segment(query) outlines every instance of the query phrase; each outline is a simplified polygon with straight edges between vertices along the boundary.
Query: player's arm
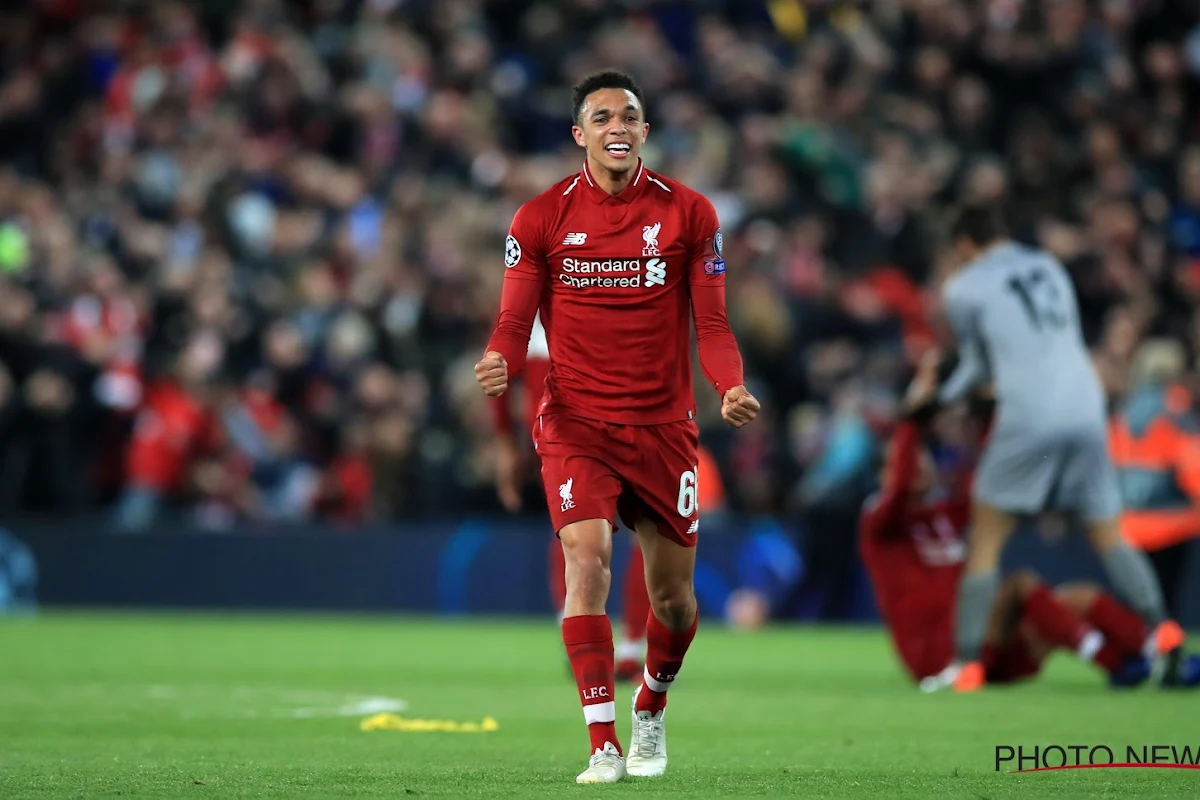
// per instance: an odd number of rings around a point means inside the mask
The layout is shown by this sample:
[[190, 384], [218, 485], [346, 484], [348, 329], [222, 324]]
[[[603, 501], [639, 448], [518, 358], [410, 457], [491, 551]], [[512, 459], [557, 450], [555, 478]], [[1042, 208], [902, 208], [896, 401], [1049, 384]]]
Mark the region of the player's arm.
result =
[[915, 419], [905, 418], [898, 424], [888, 444], [888, 454], [883, 472], [884, 476], [879, 492], [865, 505], [861, 518], [862, 535], [872, 538], [880, 538], [901, 533], [912, 489], [918, 475], [921, 426]]
[[[487, 402], [488, 411], [491, 419], [493, 431], [498, 438], [515, 438], [516, 428], [513, 411], [511, 395], [506, 394], [500, 397], [490, 398]], [[515, 375], [509, 375], [510, 384], [515, 379]], [[497, 328], [499, 320], [495, 321]]]
[[517, 213], [505, 244], [505, 260], [506, 272], [502, 290], [500, 313], [495, 329], [487, 345], [484, 357], [475, 367], [477, 379], [489, 396], [499, 396], [507, 389], [508, 381], [520, 373], [526, 359], [531, 331], [541, 297], [547, 271], [547, 266], [541, 231], [543, 225], [527, 203]]
[[953, 282], [947, 288], [944, 298], [945, 313], [958, 344], [959, 358], [956, 368], [940, 389], [938, 398], [941, 403], [951, 403], [963, 398], [972, 390], [985, 382], [989, 375], [987, 360], [976, 322], [976, 310], [974, 302], [963, 292], [961, 282]]
[[919, 477], [920, 463], [920, 439], [924, 424], [936, 400], [938, 388], [938, 367], [941, 355], [932, 350], [922, 360], [904, 401], [902, 417], [889, 442], [880, 491], [865, 507], [861, 516], [861, 534], [867, 537], [883, 537], [903, 533], [903, 525], [914, 486]]
[[760, 409], [759, 402], [745, 389], [742, 358], [728, 321], [725, 293], [725, 264], [722, 251], [722, 237], [715, 209], [709, 201], [702, 198], [692, 223], [695, 240], [690, 250], [688, 272], [689, 290], [702, 371], [722, 399], [722, 416], [732, 427], [740, 427], [754, 419]]

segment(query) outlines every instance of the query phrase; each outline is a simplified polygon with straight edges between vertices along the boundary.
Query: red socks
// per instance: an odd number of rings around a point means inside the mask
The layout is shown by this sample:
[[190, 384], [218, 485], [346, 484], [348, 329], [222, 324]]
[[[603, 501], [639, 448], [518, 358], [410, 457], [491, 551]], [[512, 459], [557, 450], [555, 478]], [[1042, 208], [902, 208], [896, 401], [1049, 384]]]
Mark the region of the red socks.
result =
[[1107, 594], [1100, 593], [1086, 614], [1088, 620], [1105, 635], [1107, 639], [1117, 645], [1127, 654], [1136, 654], [1141, 653], [1150, 633], [1143, 621], [1135, 612], [1126, 608]]
[[607, 615], [582, 615], [564, 618], [562, 625], [562, 636], [579, 691], [591, 743], [589, 755], [610, 742], [621, 752], [615, 726], [615, 708], [614, 649], [611, 625]]
[[628, 641], [640, 641], [646, 638], [647, 619], [650, 614], [650, 605], [645, 580], [643, 556], [640, 547], [634, 545], [631, 550], [625, 573], [623, 587], [623, 617], [624, 639]]
[[647, 620], [647, 656], [645, 672], [636, 707], [638, 711], [648, 711], [655, 714], [664, 709], [668, 698], [666, 694], [682, 665], [684, 657], [695, 636], [698, 625], [698, 612], [690, 627], [683, 631], [671, 631], [651, 613]]
[[1060, 603], [1051, 590], [1045, 586], [1040, 586], [1026, 598], [1024, 608], [1024, 617], [1045, 639], [1054, 644], [1074, 651], [1078, 649], [1084, 637], [1091, 629], [1087, 623], [1070, 609]]
[[[1042, 586], [1035, 590], [1026, 600], [1024, 617], [1046, 641], [1073, 651], [1111, 673], [1120, 669], [1130, 652], [1138, 652], [1139, 644], [1131, 651], [1127, 650], [1122, 643], [1110, 635], [1109, 631], [1098, 625], [1099, 632], [1060, 601], [1048, 587]], [[1141, 624], [1137, 617], [1104, 595], [1099, 598], [1115, 608], [1115, 612], [1106, 607], [1102, 607], [1102, 616], [1106, 613], [1132, 616], [1134, 621]]]

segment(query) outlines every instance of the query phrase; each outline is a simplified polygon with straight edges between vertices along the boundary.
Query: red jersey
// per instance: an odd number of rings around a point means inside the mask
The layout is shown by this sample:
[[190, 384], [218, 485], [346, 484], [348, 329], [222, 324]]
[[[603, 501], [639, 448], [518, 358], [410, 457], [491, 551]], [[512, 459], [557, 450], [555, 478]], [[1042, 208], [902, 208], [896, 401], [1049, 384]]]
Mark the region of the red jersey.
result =
[[937, 674], [951, 662], [954, 655], [954, 615], [965, 550], [961, 534], [970, 518], [969, 498], [963, 495], [932, 503], [914, 503], [911, 490], [918, 476], [920, 430], [915, 422], [901, 421], [894, 435], [886, 473], [890, 477], [879, 493], [866, 502], [860, 518], [860, 552], [874, 588], [876, 599], [899, 655], [915, 679]]
[[613, 196], [597, 185], [585, 164], [581, 172], [562, 181], [518, 209], [506, 241], [506, 270], [499, 321], [487, 349], [504, 355], [512, 379], [524, 364], [531, 326], [538, 312], [547, 334], [551, 364], [539, 410], [619, 424], [648, 425], [694, 419], [689, 317], [694, 317], [702, 367], [719, 394], [742, 383], [742, 361], [725, 315], [725, 263], [722, 257], [722, 237], [714, 207], [706, 198], [680, 183], [649, 171], [639, 160], [632, 182]]

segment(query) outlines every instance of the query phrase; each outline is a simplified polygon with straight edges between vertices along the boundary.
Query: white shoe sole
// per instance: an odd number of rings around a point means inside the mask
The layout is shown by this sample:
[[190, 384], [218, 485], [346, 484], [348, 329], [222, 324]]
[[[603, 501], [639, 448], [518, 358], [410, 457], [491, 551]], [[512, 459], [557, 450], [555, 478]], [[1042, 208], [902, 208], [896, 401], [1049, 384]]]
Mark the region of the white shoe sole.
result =
[[665, 772], [667, 766], [665, 762], [660, 764], [655, 764], [649, 762], [642, 764], [627, 764], [627, 775], [631, 777], [648, 778], [652, 778], [661, 777]]
[[627, 773], [618, 773], [611, 776], [605, 775], [589, 774], [587, 771], [577, 776], [576, 781], [577, 784], [608, 784], [620, 782], [625, 777]]
[[597, 765], [589, 764], [588, 769], [578, 775], [576, 779], [576, 784], [606, 784], [619, 782], [626, 777], [627, 773], [625, 760], [621, 758], [607, 760], [607, 763]]

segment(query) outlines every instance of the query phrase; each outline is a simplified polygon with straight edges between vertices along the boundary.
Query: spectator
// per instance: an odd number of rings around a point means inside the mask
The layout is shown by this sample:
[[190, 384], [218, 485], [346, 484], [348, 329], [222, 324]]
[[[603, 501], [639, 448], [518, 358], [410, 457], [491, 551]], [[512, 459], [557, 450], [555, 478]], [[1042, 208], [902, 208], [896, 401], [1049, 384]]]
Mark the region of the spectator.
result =
[[648, 161], [707, 193], [724, 222], [731, 319], [745, 348], [747, 375], [768, 412], [759, 431], [732, 439], [715, 425], [710, 400], [700, 396], [699, 421], [721, 471], [729, 510], [782, 513], [803, 497], [812, 513], [847, 514], [891, 415], [906, 363], [941, 334], [937, 294], [946, 255], [937, 242], [945, 211], [966, 199], [1000, 202], [1021, 238], [1050, 249], [1072, 269], [1097, 362], [1114, 396], [1124, 395], [1133, 354], [1146, 335], [1181, 341], [1193, 366], [1200, 351], [1200, 155], [1196, 154], [1199, 14], [1189, 3], [982, 2], [808, 3], [798, 15], [761, 0], [708, 0], [692, 3], [482, 0], [226, 0], [202, 3], [27, 3], [4, 12], [5, 57], [0, 74], [0, 383], [1, 503], [6, 511], [113, 509], [122, 528], [140, 531], [167, 513], [199, 509], [210, 523], [329, 519], [348, 524], [430, 513], [491, 510], [486, 412], [461, 381], [487, 333], [502, 276], [497, 261], [514, 209], [579, 164], [567, 141], [569, 85], [602, 65], [634, 71], [650, 93]]

